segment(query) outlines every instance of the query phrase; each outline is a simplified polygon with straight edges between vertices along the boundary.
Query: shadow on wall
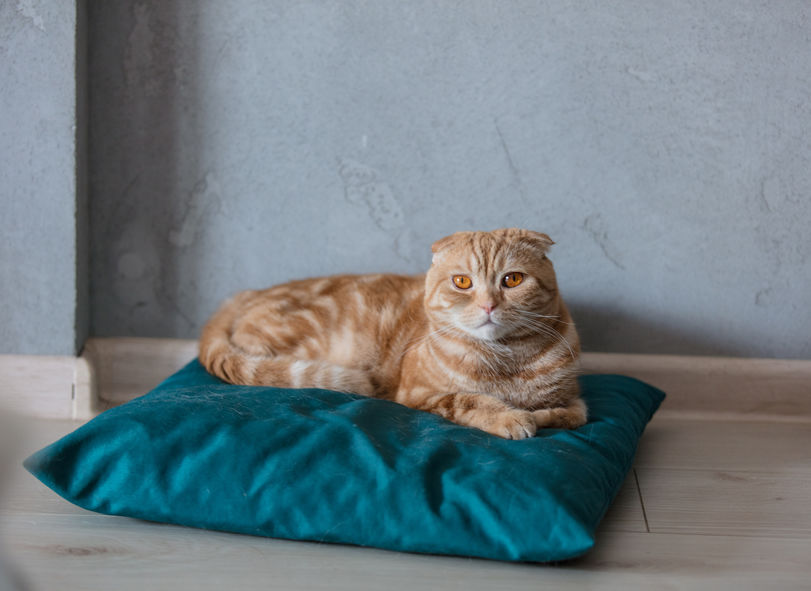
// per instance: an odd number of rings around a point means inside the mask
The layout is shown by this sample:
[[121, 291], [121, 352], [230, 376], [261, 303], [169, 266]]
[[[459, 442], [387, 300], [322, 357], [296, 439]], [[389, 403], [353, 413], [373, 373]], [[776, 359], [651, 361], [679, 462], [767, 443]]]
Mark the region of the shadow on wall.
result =
[[195, 301], [182, 300], [180, 288], [193, 289], [204, 261], [182, 267], [179, 256], [193, 243], [200, 220], [197, 188], [183, 189], [191, 178], [200, 178], [201, 127], [198, 115], [200, 54], [197, 13], [175, 0], [160, 2], [89, 3], [91, 91], [90, 144], [91, 189], [91, 335], [106, 336], [110, 326], [126, 326], [128, 334], [175, 336], [188, 331], [196, 315]]
[[749, 353], [731, 340], [725, 340], [717, 333], [691, 325], [676, 326], [666, 320], [657, 321], [649, 315], [635, 315], [620, 307], [566, 298], [567, 304], [574, 319], [580, 336], [582, 349], [587, 352], [608, 351], [630, 353], [648, 353], [682, 355], [745, 356]]

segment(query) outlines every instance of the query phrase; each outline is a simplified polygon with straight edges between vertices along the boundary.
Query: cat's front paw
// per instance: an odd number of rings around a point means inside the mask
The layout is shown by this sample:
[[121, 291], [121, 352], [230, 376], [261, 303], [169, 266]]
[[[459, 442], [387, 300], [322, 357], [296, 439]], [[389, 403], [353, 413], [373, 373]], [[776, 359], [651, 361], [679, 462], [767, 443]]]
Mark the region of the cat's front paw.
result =
[[500, 412], [493, 417], [483, 429], [492, 434], [507, 439], [512, 439], [516, 440], [521, 439], [530, 438], [534, 436], [537, 428], [535, 418], [531, 412], [522, 410], [509, 410]]
[[587, 408], [583, 400], [578, 398], [571, 402], [565, 407], [561, 407], [535, 410], [532, 414], [537, 428], [545, 428], [574, 429], [582, 426], [587, 423]]

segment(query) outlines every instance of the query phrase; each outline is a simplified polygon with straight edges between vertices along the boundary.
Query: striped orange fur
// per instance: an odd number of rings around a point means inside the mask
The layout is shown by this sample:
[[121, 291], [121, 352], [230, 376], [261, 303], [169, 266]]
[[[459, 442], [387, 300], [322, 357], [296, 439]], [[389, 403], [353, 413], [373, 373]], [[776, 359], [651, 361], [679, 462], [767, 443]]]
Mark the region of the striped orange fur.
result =
[[296, 281], [259, 291], [243, 291], [224, 303], [204, 327], [200, 341], [200, 360], [209, 372], [230, 383], [294, 388], [317, 387], [385, 398], [509, 439], [531, 437], [541, 427], [573, 428], [586, 423], [586, 408], [577, 386], [579, 341], [575, 326], [560, 295], [551, 261], [545, 255], [553, 242], [547, 235], [522, 229], [503, 229], [490, 232], [459, 232], [433, 243], [433, 264], [424, 276], [373, 275], [339, 276]]

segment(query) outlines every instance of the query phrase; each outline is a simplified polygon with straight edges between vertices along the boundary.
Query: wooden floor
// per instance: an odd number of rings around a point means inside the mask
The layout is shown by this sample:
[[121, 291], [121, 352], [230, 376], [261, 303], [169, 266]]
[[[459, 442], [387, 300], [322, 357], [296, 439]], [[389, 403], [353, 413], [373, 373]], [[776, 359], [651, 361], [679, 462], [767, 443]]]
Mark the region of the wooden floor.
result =
[[[538, 589], [550, 585], [560, 589], [811, 589], [811, 423], [802, 421], [696, 420], [664, 415], [655, 417], [643, 438], [633, 470], [599, 532], [595, 549], [587, 557], [557, 565], [513, 564], [463, 558], [415, 555], [345, 546], [295, 542], [219, 533], [94, 514], [68, 504], [17, 466], [13, 474], [0, 513], [7, 558], [33, 590], [226, 589], [350, 589], [354, 590], [439, 589]], [[19, 458], [75, 428], [78, 422], [38, 419], [25, 426], [26, 442], [16, 451]]]

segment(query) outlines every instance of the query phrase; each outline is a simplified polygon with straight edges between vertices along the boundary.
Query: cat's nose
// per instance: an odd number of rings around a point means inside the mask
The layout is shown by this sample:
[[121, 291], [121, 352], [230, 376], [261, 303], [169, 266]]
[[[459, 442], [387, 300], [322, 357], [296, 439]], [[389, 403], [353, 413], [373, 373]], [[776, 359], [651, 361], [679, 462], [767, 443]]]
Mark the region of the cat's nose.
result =
[[495, 309], [496, 305], [495, 303], [488, 303], [486, 304], [480, 304], [480, 306], [488, 315], [491, 314], [494, 309]]

